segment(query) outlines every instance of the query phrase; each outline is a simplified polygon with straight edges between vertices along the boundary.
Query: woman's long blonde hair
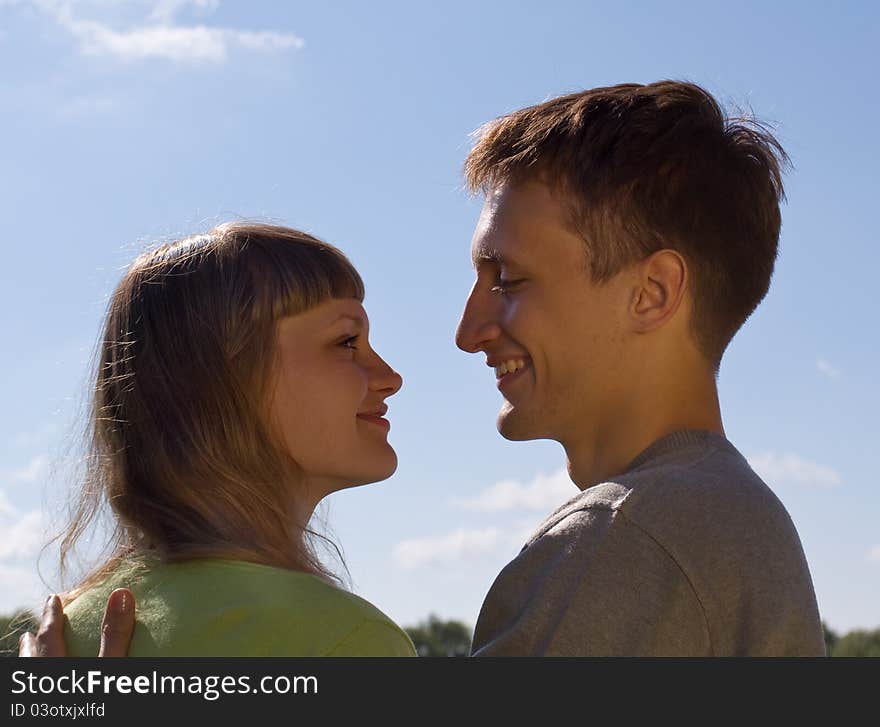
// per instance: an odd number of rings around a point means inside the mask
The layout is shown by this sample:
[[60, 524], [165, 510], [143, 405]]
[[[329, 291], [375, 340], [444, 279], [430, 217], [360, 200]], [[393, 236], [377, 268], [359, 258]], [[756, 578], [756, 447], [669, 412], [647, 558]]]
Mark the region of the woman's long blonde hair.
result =
[[112, 512], [115, 527], [105, 560], [66, 595], [68, 600], [103, 578], [130, 555], [154, 555], [166, 561], [211, 557], [240, 559], [308, 572], [330, 580], [337, 580], [317, 559], [312, 532], [302, 523], [291, 522], [290, 506], [298, 471], [269, 420], [268, 403], [274, 380], [276, 323], [281, 317], [299, 314], [330, 298], [364, 298], [363, 280], [345, 256], [336, 248], [298, 230], [262, 224], [233, 223], [147, 251], [135, 260], [115, 290], [109, 304], [94, 386], [84, 484], [76, 498], [68, 527], [60, 537], [62, 575], [75, 545], [107, 504]]

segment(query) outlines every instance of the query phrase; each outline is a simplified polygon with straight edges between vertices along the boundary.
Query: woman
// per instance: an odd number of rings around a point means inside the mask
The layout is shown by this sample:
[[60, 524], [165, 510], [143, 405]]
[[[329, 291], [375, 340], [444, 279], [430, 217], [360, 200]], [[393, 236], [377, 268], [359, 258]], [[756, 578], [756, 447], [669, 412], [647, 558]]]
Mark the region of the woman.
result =
[[229, 656], [416, 655], [408, 636], [375, 606], [343, 589], [318, 559], [308, 523], [318, 502], [331, 492], [388, 478], [396, 469], [396, 454], [388, 442], [387, 398], [399, 391], [403, 380], [370, 348], [362, 279], [341, 251], [300, 231], [267, 225], [236, 223], [159, 247], [140, 256], [123, 277], [110, 302], [96, 378], [86, 485], [62, 544], [62, 562], [105, 503], [111, 507], [115, 525], [110, 558], [63, 598], [68, 621], [64, 634], [70, 657], [97, 654], [101, 620], [109, 593], [121, 585], [131, 588], [139, 611], [129, 654]]

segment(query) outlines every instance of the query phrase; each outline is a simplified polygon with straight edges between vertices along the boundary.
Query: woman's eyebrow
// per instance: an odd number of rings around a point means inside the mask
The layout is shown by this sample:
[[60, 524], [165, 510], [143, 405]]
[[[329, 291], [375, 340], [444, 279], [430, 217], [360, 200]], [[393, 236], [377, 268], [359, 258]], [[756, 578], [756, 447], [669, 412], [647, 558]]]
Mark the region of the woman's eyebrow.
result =
[[367, 325], [363, 317], [352, 314], [347, 313], [343, 313], [334, 320], [331, 325], [335, 325], [343, 320], [349, 320], [355, 323], [358, 327], [363, 328]]

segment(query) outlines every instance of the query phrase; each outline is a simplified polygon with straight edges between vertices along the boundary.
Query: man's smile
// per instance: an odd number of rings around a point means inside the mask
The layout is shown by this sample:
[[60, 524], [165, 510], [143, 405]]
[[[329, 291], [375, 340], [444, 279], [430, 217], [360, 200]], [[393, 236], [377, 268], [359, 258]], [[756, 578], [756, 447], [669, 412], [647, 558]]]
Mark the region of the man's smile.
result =
[[494, 357], [487, 359], [487, 365], [494, 368], [497, 384], [500, 390], [514, 380], [522, 375], [522, 373], [530, 367], [530, 362], [529, 358], [524, 356], [506, 358]]

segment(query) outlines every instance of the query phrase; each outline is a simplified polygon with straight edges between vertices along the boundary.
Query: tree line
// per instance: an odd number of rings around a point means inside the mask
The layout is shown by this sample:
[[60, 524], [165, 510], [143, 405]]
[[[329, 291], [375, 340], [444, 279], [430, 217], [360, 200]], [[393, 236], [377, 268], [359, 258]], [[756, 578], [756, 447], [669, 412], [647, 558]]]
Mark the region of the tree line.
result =
[[[460, 621], [441, 619], [432, 613], [428, 618], [414, 626], [405, 627], [419, 655], [425, 657], [464, 657], [469, 654], [472, 641], [472, 628]], [[827, 654], [834, 657], [880, 657], [880, 628], [872, 630], [854, 630], [840, 635], [822, 622]], [[37, 621], [31, 613], [26, 612], [15, 616], [0, 616], [0, 656], [16, 656], [18, 648], [18, 640], [21, 633], [28, 630], [35, 631]]]

